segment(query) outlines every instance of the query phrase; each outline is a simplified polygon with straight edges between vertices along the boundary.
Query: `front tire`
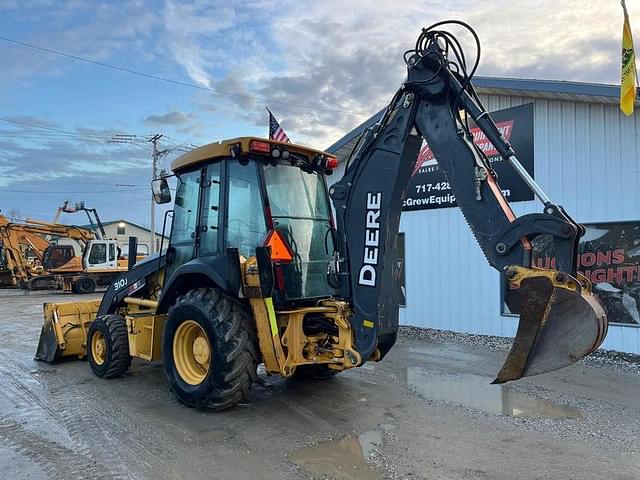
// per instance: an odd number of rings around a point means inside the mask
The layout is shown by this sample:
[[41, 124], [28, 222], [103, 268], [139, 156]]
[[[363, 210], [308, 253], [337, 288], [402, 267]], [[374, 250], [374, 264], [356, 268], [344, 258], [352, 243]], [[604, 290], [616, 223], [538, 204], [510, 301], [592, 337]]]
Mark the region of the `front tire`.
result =
[[93, 278], [89, 277], [82, 277], [73, 283], [72, 288], [73, 291], [80, 294], [89, 294], [94, 292], [97, 286], [96, 282]]
[[256, 372], [259, 359], [255, 329], [252, 317], [248, 310], [215, 289], [199, 288], [179, 297], [168, 313], [163, 336], [163, 353], [165, 373], [172, 389], [182, 403], [191, 407], [212, 409], [217, 411], [232, 407], [247, 398], [251, 384], [258, 377]]
[[97, 376], [108, 379], [119, 377], [127, 371], [131, 363], [131, 358], [129, 349], [127, 328], [125, 319], [119, 315], [112, 314], [99, 316], [90, 324], [87, 335], [87, 358], [91, 369]]

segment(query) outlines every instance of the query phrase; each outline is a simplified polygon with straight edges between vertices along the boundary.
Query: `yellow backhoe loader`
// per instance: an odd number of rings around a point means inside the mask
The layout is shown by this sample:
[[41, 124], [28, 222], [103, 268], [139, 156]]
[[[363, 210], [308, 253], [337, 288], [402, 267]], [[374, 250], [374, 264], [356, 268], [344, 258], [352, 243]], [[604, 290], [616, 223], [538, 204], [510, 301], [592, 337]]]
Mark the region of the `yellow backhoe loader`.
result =
[[[516, 339], [496, 382], [504, 382], [555, 370], [574, 362], [598, 348], [606, 333], [607, 319], [586, 278], [576, 272], [577, 243], [584, 230], [560, 206], [552, 202], [524, 168], [479, 101], [465, 63], [458, 44], [442, 23], [423, 29], [415, 48], [405, 53], [408, 75], [379, 122], [364, 132], [347, 163], [344, 177], [327, 189], [325, 176], [338, 166], [335, 156], [299, 145], [251, 137], [236, 138], [206, 145], [183, 155], [171, 164], [178, 181], [169, 244], [165, 251], [138, 264], [111, 284], [101, 301], [44, 305], [45, 321], [35, 358], [51, 362], [66, 357], [87, 358], [92, 371], [103, 379], [121, 376], [129, 367], [132, 359], [162, 360], [169, 385], [180, 401], [189, 406], [222, 410], [245, 398], [261, 361], [269, 374], [324, 379], [344, 370], [383, 359], [395, 343], [398, 330], [398, 281], [403, 259], [398, 256], [397, 240], [404, 193], [423, 140], [428, 142], [453, 189], [458, 204], [489, 263], [510, 281], [507, 303], [520, 317]], [[472, 119], [543, 204], [543, 212], [518, 217], [510, 208], [486, 155], [473, 144], [469, 123]], [[556, 254], [556, 271], [532, 267], [531, 240], [543, 234], [552, 238]], [[166, 178], [153, 182], [154, 195], [159, 204], [171, 201]]]

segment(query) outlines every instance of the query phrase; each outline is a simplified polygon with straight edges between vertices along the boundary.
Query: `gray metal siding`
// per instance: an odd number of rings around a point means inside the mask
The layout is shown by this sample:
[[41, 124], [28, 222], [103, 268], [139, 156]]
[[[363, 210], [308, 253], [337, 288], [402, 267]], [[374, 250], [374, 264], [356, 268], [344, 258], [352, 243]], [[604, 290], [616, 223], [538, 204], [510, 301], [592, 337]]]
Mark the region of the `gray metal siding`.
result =
[[[626, 118], [615, 105], [589, 104], [508, 96], [485, 96], [481, 98], [490, 112], [527, 103], [534, 103], [534, 137], [535, 177], [553, 200], [563, 205], [578, 222], [587, 222], [640, 220], [638, 153], [640, 149], [640, 127], [637, 117]], [[517, 318], [500, 316], [499, 274], [487, 265], [459, 210], [455, 209], [403, 212], [401, 228], [406, 234], [406, 268], [407, 308], [401, 310], [401, 322], [405, 324], [481, 334], [511, 336], [515, 334]], [[640, 354], [640, 328], [611, 325], [604, 348]], [[517, 214], [540, 211], [540, 204], [536, 202], [523, 202], [512, 205]]]

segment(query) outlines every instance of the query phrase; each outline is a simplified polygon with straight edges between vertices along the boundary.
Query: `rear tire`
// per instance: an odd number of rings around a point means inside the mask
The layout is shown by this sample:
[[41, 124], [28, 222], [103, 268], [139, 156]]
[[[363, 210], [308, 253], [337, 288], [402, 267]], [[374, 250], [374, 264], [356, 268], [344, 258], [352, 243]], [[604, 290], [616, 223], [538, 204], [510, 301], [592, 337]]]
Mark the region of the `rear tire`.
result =
[[99, 316], [90, 324], [87, 335], [87, 358], [91, 369], [98, 377], [109, 379], [119, 377], [127, 371], [131, 363], [131, 357], [129, 351], [128, 336], [125, 318], [119, 315], [112, 314]]
[[80, 294], [89, 294], [94, 292], [96, 288], [96, 282], [93, 278], [89, 277], [82, 277], [75, 282], [72, 287], [73, 291]]
[[340, 371], [331, 369], [325, 364], [313, 364], [311, 365], [301, 365], [297, 367], [292, 377], [291, 378], [295, 380], [306, 381], [318, 381], [327, 380], [334, 377]]
[[165, 372], [171, 388], [181, 402], [190, 407], [211, 409], [218, 411], [232, 407], [247, 398], [252, 382], [257, 379], [257, 366], [260, 360], [254, 323], [250, 311], [215, 289], [202, 288], [191, 291], [179, 297], [168, 313], [163, 336], [163, 355]]

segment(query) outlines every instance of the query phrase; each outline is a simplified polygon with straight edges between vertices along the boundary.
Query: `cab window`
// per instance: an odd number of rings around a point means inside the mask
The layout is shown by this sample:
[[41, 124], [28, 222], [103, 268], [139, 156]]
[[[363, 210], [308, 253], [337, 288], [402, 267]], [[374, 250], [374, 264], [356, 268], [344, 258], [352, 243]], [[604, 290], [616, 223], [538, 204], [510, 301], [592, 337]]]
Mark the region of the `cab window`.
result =
[[197, 221], [198, 199], [200, 174], [200, 170], [185, 173], [180, 176], [177, 189], [174, 207], [174, 215], [171, 236], [171, 244], [190, 243], [194, 242]]
[[106, 244], [101, 243], [99, 244], [94, 244], [92, 245], [88, 261], [92, 265], [106, 263], [106, 250], [107, 252]]
[[233, 159], [228, 161], [228, 207], [226, 227], [226, 246], [238, 248], [240, 254], [246, 257], [255, 255], [256, 247], [263, 245], [266, 235], [266, 225], [256, 163], [251, 161], [246, 165], [242, 165], [238, 160]]
[[203, 191], [204, 198], [202, 216], [201, 222], [202, 228], [200, 243], [200, 255], [212, 255], [218, 253], [218, 230], [220, 198], [220, 179], [222, 162], [217, 162], [207, 166]]
[[174, 205], [174, 214], [170, 240], [170, 244], [174, 251], [173, 260], [169, 263], [166, 273], [168, 279], [178, 267], [193, 259], [195, 244], [198, 215], [198, 207], [200, 186], [201, 170], [199, 169], [194, 171], [184, 173], [179, 176], [178, 183]]

